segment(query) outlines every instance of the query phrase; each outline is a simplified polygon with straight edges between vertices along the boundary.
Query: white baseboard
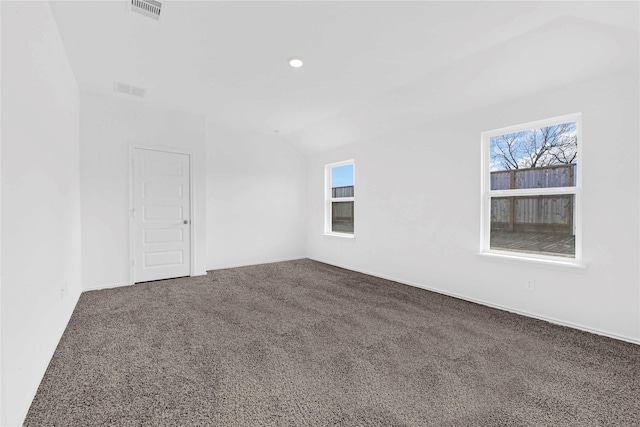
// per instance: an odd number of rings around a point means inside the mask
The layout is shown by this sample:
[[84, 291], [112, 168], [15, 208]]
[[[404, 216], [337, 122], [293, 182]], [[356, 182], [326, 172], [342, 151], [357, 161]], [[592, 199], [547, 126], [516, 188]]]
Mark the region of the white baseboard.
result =
[[[120, 283], [116, 283], [100, 285], [93, 286], [85, 288], [84, 288], [82, 292], [97, 290], [109, 289], [133, 285], [132, 283], [126, 282], [122, 282]], [[204, 272], [199, 272], [191, 275], [188, 277], [195, 277], [206, 276], [207, 272], [205, 270]]]
[[400, 283], [406, 285], [453, 297], [459, 299], [475, 303], [489, 307], [536, 319], [545, 321], [550, 323], [575, 329], [631, 343], [640, 345], [640, 339], [638, 339], [601, 330], [533, 313], [512, 308], [451, 292], [400, 279], [353, 268], [335, 263], [316, 258], [308, 257], [309, 259], [341, 268]]
[[[297, 260], [307, 258], [304, 256], [298, 256], [298, 257], [282, 259], [268, 260], [257, 262], [241, 264], [229, 265], [223, 265], [206, 269], [208, 270], [214, 270], [241, 267], [255, 265], [274, 263], [288, 261]], [[91, 286], [83, 288], [82, 292], [92, 291], [97, 290], [109, 289], [132, 285], [132, 283], [126, 282], [121, 282], [119, 283], [114, 283]], [[190, 277], [196, 277], [205, 276], [209, 273], [207, 271], [203, 271], [191, 275]]]
[[275, 263], [282, 262], [300, 260], [309, 258], [305, 256], [298, 256], [296, 257], [280, 259], [274, 259], [255, 262], [244, 263], [236, 264], [224, 264], [208, 268], [206, 269], [209, 271], [225, 269], [243, 267], [258, 265]]
[[123, 282], [119, 283], [116, 283], [99, 285], [83, 288], [82, 292], [107, 289], [115, 288], [132, 285], [131, 283], [127, 282]]
[[45, 374], [60, 341], [66, 329], [79, 300], [81, 293], [80, 293], [74, 298], [73, 307], [68, 314], [68, 317], [64, 323], [64, 327], [58, 333], [53, 345], [46, 350], [47, 358], [48, 361], [45, 366], [41, 368], [38, 376], [39, 380], [35, 384], [27, 396], [21, 412], [21, 426], [25, 420], [31, 405]]
[[204, 272], [200, 272], [192, 274], [190, 277], [195, 277], [206, 276], [208, 274], [207, 271], [202, 271]]

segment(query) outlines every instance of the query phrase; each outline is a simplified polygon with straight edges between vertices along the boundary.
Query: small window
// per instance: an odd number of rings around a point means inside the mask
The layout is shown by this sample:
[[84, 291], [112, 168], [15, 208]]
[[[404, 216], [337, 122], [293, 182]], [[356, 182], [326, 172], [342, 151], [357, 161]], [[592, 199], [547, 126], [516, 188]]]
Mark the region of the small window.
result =
[[354, 234], [354, 176], [354, 164], [353, 160], [346, 161], [330, 164], [325, 166], [325, 180], [326, 184], [325, 195], [326, 204], [325, 209], [325, 233], [330, 234], [342, 235], [351, 238]]
[[529, 258], [577, 261], [581, 259], [580, 187], [581, 177], [579, 167], [581, 139], [581, 118], [580, 113], [482, 133], [483, 157], [482, 224], [481, 251], [500, 254], [515, 254]]

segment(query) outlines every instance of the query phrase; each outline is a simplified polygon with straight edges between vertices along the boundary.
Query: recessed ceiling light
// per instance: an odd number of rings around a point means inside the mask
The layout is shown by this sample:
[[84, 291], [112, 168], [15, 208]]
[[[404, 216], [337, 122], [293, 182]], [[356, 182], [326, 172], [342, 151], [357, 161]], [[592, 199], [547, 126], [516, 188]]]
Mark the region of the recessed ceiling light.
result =
[[295, 68], [299, 68], [303, 66], [303, 62], [301, 58], [297, 57], [294, 57], [289, 60], [289, 64], [290, 66]]

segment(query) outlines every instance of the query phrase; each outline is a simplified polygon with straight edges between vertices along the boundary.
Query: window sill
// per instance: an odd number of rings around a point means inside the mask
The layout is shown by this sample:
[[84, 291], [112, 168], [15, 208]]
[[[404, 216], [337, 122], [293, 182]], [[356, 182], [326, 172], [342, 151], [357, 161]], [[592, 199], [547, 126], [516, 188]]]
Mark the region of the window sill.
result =
[[548, 257], [542, 256], [536, 257], [513, 253], [494, 251], [476, 253], [480, 257], [486, 259], [515, 264], [526, 264], [542, 266], [560, 270], [580, 272], [585, 272], [587, 269], [587, 265], [579, 261], [572, 259], [565, 260], [559, 257]]
[[343, 238], [354, 239], [356, 235], [352, 234], [342, 233], [329, 232], [325, 232], [324, 235], [327, 236], [339, 237]]

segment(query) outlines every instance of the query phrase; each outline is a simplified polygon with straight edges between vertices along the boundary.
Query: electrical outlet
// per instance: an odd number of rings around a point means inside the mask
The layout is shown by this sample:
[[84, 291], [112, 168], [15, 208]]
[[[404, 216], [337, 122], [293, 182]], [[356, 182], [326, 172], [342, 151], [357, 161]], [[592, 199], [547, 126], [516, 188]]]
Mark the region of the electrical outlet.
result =
[[535, 284], [533, 280], [528, 280], [525, 284], [525, 290], [532, 292], [535, 290]]

